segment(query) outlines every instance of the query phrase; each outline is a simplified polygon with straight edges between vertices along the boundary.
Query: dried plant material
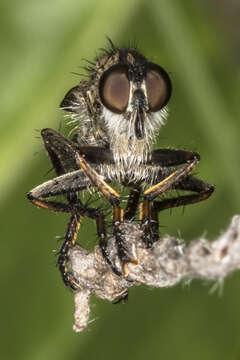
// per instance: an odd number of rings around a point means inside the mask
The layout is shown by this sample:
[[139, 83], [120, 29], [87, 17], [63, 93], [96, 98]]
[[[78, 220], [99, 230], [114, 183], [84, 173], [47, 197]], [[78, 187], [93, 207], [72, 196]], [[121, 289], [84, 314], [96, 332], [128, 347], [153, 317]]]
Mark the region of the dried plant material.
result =
[[[171, 237], [167, 235], [159, 240], [150, 248], [146, 248], [142, 239], [143, 233], [139, 225], [133, 222], [126, 222], [121, 225], [124, 236], [124, 244], [131, 257], [137, 260], [138, 264], [128, 263], [123, 276], [117, 276], [111, 269], [103, 257], [99, 246], [95, 247], [94, 251], [90, 253], [83, 249], [78, 245], [71, 248], [68, 253], [69, 259], [69, 271], [71, 272], [77, 287], [75, 294], [75, 321], [74, 330], [78, 332], [84, 330], [87, 326], [90, 309], [89, 304], [90, 295], [93, 294], [98, 297], [106, 300], [113, 301], [122, 297], [126, 296], [129, 287], [143, 284], [156, 287], [165, 287], [172, 286], [183, 280], [188, 280], [196, 278], [211, 280], [222, 280], [230, 273], [240, 268], [240, 214], [233, 217], [230, 227], [214, 241], [210, 242], [203, 238], [192, 241], [187, 247], [183, 240]], [[118, 258], [117, 253], [117, 249], [114, 237], [109, 239], [108, 250], [111, 257], [118, 267], [121, 268], [121, 263]]]
[[90, 290], [84, 289], [84, 290], [76, 292], [74, 297], [75, 305], [74, 323], [73, 330], [76, 332], [80, 332], [86, 328], [87, 327], [90, 310], [89, 303], [91, 292]]

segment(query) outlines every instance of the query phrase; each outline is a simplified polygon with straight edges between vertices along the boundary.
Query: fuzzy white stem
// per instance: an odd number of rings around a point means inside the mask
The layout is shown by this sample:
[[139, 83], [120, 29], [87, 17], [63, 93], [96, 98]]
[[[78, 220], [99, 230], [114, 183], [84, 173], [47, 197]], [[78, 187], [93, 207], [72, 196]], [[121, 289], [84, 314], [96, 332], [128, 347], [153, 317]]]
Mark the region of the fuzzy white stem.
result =
[[[210, 242], [203, 238], [195, 239], [186, 247], [184, 241], [167, 235], [160, 239], [150, 248], [146, 248], [142, 240], [142, 231], [139, 225], [133, 222], [127, 222], [123, 224], [121, 229], [125, 246], [131, 257], [137, 259], [138, 265], [132, 263], [128, 263], [125, 269], [125, 276], [119, 276], [115, 275], [103, 257], [99, 246], [95, 247], [94, 251], [90, 253], [83, 249], [78, 244], [69, 250], [69, 266], [76, 282], [78, 284], [78, 288], [75, 293], [75, 320], [74, 331], [81, 331], [87, 326], [90, 309], [89, 308], [89, 299], [91, 294], [101, 298], [111, 301], [126, 293], [129, 287], [142, 284], [157, 287], [168, 287], [177, 284], [179, 281], [197, 278], [211, 280], [222, 280], [230, 273], [240, 268], [240, 215], [234, 216], [228, 229], [223, 233], [214, 241]], [[110, 237], [108, 244], [108, 251], [115, 264], [121, 268], [121, 264], [117, 255], [117, 249], [114, 237]]]

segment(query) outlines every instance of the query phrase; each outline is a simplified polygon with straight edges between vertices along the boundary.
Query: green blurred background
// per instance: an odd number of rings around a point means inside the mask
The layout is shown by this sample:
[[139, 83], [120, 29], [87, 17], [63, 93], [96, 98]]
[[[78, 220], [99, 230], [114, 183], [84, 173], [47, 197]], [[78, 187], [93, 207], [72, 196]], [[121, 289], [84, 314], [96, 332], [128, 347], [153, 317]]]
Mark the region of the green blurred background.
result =
[[[70, 72], [78, 72], [83, 58], [93, 59], [98, 48], [106, 46], [106, 34], [118, 45], [127, 44], [129, 40], [136, 40], [142, 52], [152, 60], [162, 65], [170, 72], [174, 88], [168, 121], [160, 134], [158, 145], [185, 148], [198, 151], [202, 156], [197, 171], [201, 178], [216, 185], [216, 192], [208, 201], [187, 207], [184, 213], [180, 208], [162, 215], [163, 232], [181, 236], [188, 241], [204, 233], [212, 240], [227, 226], [233, 214], [238, 213], [240, 208], [239, 125], [240, 60], [239, 1], [155, 0], [124, 0], [117, 2], [109, 0], [11, 0], [1, 0], [1, 67], [1, 118], [0, 122], [1, 166], [0, 188], [1, 248], [1, 359], [41, 360], [46, 359], [185, 359], [204, 360], [240, 359], [240, 273], [233, 274], [225, 282], [222, 296], [216, 291], [210, 296], [212, 285], [194, 280], [188, 287], [181, 285], [168, 289], [151, 289], [144, 287], [131, 289], [128, 304], [115, 305], [93, 298], [92, 303], [91, 323], [85, 332], [76, 335], [72, 330], [73, 316], [73, 294], [63, 285], [57, 269], [55, 250], [59, 248], [56, 237], [64, 233], [68, 217], [37, 209], [26, 200], [25, 195], [30, 189], [54, 175], [46, 175], [50, 165], [37, 130], [46, 127], [58, 128], [62, 117], [57, 107], [68, 89], [78, 83], [79, 78]], [[95, 231], [91, 223], [84, 227], [82, 235], [86, 243], [93, 241], [85, 235], [90, 231], [93, 240]]]

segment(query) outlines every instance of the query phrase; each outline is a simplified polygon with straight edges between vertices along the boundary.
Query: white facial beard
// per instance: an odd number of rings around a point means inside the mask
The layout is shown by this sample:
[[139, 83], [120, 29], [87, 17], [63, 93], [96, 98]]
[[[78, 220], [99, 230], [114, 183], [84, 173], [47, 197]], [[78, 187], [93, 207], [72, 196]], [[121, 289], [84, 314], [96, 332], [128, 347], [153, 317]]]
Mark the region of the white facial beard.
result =
[[134, 122], [135, 120], [134, 113], [128, 121], [120, 114], [116, 114], [104, 107], [102, 114], [108, 134], [110, 146], [116, 165], [125, 164], [129, 166], [136, 164], [145, 163], [149, 157], [150, 152], [155, 139], [156, 134], [165, 121], [167, 116], [167, 112], [166, 107], [155, 113], [148, 113], [145, 118], [144, 125], [144, 135], [143, 139], [137, 139], [135, 133], [135, 126]]
[[102, 115], [104, 117], [104, 121], [108, 135], [111, 151], [112, 151], [115, 164], [113, 165], [102, 166], [102, 170], [110, 179], [117, 179], [120, 181], [127, 177], [129, 180], [134, 181], [142, 180], [147, 178], [151, 175], [151, 171], [153, 171], [152, 175], [155, 176], [158, 170], [158, 167], [140, 166], [144, 164], [151, 158], [151, 151], [155, 138], [156, 134], [166, 119], [167, 115], [166, 107], [155, 113], [147, 113], [144, 122], [144, 135], [143, 139], [137, 139], [135, 133], [135, 125], [134, 123], [135, 117], [133, 116], [128, 120], [123, 117], [123, 115], [113, 113], [104, 107]]

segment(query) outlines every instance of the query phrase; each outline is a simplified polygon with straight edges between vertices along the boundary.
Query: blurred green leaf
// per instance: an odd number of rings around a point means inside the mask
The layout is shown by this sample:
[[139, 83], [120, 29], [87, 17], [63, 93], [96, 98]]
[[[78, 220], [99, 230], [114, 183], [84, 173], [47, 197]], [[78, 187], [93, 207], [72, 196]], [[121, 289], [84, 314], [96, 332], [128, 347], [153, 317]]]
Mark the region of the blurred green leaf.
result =
[[[164, 66], [170, 73], [173, 83], [173, 96], [169, 106], [170, 114], [168, 123], [161, 129], [157, 146], [186, 148], [199, 151], [202, 159], [197, 175], [216, 186], [216, 193], [206, 202], [187, 207], [184, 217], [181, 209], [174, 210], [172, 215], [168, 212], [161, 214], [161, 231], [176, 235], [179, 231], [185, 239], [192, 239], [206, 231], [209, 237], [213, 237], [228, 224], [231, 216], [239, 210], [239, 191], [238, 140], [240, 127], [239, 122], [239, 66], [227, 28], [219, 25], [219, 18], [208, 2], [168, 0], [130, 1], [89, 0], [15, 1], [1, 3], [1, 67], [1, 119], [0, 124], [1, 158], [0, 163], [1, 209], [1, 250], [2, 316], [1, 359], [86, 359], [130, 358], [197, 359], [214, 360], [237, 359], [240, 353], [239, 342], [239, 273], [226, 280], [223, 296], [208, 295], [209, 288], [197, 281], [184, 288], [180, 286], [170, 289], [149, 290], [143, 287], [132, 289], [128, 304], [115, 306], [97, 299], [92, 299], [92, 322], [84, 333], [76, 335], [71, 329], [73, 320], [73, 295], [63, 285], [56, 267], [56, 255], [51, 249], [58, 249], [60, 245], [55, 237], [64, 233], [68, 219], [65, 215], [56, 215], [37, 209], [27, 202], [25, 195], [31, 188], [49, 178], [44, 175], [50, 167], [49, 159], [44, 155], [43, 146], [37, 130], [47, 127], [59, 128], [62, 115], [56, 110], [66, 91], [79, 82], [79, 78], [69, 72], [78, 72], [83, 58], [94, 59], [98, 48], [106, 46], [106, 35], [110, 36], [118, 46], [136, 40], [141, 51], [152, 60]], [[96, 232], [94, 224], [90, 221], [83, 224], [79, 241], [84, 247], [96, 240], [88, 235]], [[234, 2], [225, 5], [231, 7]]]

